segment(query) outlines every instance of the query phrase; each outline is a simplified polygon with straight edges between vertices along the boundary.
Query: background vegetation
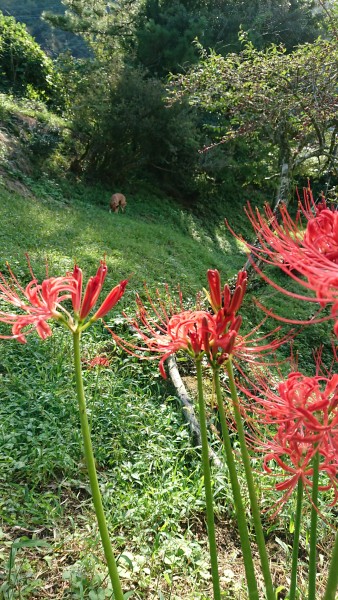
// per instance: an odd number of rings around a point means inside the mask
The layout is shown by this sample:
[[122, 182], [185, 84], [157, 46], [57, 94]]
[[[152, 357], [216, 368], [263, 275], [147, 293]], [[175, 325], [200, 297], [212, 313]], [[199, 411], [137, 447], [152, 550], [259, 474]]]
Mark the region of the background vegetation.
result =
[[[223, 279], [231, 279], [246, 261], [245, 249], [225, 229], [224, 218], [249, 240], [252, 236], [243, 208], [249, 198], [256, 205], [275, 201], [287, 138], [293, 154], [288, 192], [293, 199], [295, 182], [301, 186], [310, 175], [316, 192], [327, 186], [333, 196], [337, 178], [335, 92], [332, 87], [337, 67], [335, 12], [320, 3], [305, 1], [275, 2], [123, 0], [119, 3], [81, 0], [0, 2], [0, 86], [0, 271], [5, 272], [7, 260], [23, 283], [31, 278], [23, 253], [28, 252], [36, 276], [44, 278], [46, 258], [50, 274], [61, 275], [77, 261], [89, 277], [106, 252], [108, 268], [107, 289], [123, 277], [131, 278], [120, 308], [131, 311], [136, 291], [142, 293], [144, 279], [152, 292], [167, 282], [174, 291], [179, 283], [189, 306], [206, 283], [206, 269], [219, 268]], [[205, 534], [203, 486], [198, 449], [194, 447], [170, 383], [160, 380], [157, 364], [138, 362], [120, 351], [100, 324], [84, 337], [84, 373], [101, 484], [112, 535], [121, 554], [119, 563], [126, 589], [138, 589], [133, 598], [207, 599], [210, 588]], [[65, 333], [56, 326], [52, 337], [43, 344], [32, 338], [26, 346], [3, 342], [0, 346], [1, 401], [0, 406], [1, 529], [0, 534], [0, 598], [88, 598], [92, 600], [109, 597], [81, 452], [70, 351]], [[227, 474], [213, 469], [224, 597], [244, 598], [243, 570], [238, 560], [236, 531]], [[254, 278], [244, 307], [246, 332], [262, 318], [252, 299], [254, 295], [278, 312], [308, 319], [310, 307], [291, 303]], [[265, 525], [278, 581], [283, 586], [285, 565], [289, 560], [294, 508], [292, 502], [284, 508], [280, 525], [266, 517]], [[302, 331], [294, 346], [301, 369], [314, 373], [312, 350], [323, 343], [325, 363], [329, 366], [331, 325], [324, 324]], [[329, 66], [313, 84], [310, 70], [303, 76], [303, 64], [317, 65], [326, 47], [330, 48]], [[118, 190], [127, 195], [126, 214], [108, 214], [109, 196]], [[323, 522], [320, 540], [319, 579], [332, 533]], [[220, 458], [212, 390], [208, 390], [213, 447]], [[277, 499], [268, 480], [260, 491], [264, 506], [270, 507]], [[121, 333], [127, 334], [118, 309], [108, 323]], [[99, 354], [109, 359], [106, 369], [90, 368], [90, 360]], [[191, 365], [179, 363], [188, 386], [191, 379]], [[249, 79], [253, 64], [265, 86], [257, 86], [258, 77]], [[296, 164], [299, 146], [308, 158]], [[306, 517], [301, 544], [307, 545]], [[292, 87], [298, 68], [300, 88]], [[275, 136], [277, 124], [287, 136]], [[238, 94], [243, 81], [248, 94]], [[289, 348], [283, 349], [281, 359], [289, 355]]]

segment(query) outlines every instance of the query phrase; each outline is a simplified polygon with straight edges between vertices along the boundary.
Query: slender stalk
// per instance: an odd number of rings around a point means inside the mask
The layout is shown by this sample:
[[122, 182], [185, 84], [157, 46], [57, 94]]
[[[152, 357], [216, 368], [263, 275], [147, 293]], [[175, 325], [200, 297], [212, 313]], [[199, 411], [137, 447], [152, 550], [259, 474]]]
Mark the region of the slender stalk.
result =
[[297, 499], [295, 521], [295, 526], [293, 544], [292, 560], [290, 589], [289, 596], [289, 600], [295, 600], [296, 596], [297, 571], [298, 563], [299, 544], [300, 538], [300, 531], [302, 510], [303, 492], [304, 489], [302, 480], [299, 478], [297, 489]]
[[241, 543], [242, 552], [246, 576], [249, 598], [249, 600], [259, 600], [258, 589], [255, 574], [253, 561], [246, 519], [245, 510], [243, 503], [237, 475], [235, 462], [232, 450], [229, 432], [226, 420], [219, 378], [219, 369], [214, 369], [214, 380], [220, 420], [221, 424], [223, 443], [226, 455], [227, 462], [233, 494], [237, 520]]
[[326, 587], [325, 593], [323, 599], [324, 600], [336, 600], [336, 593], [338, 586], [338, 531], [336, 534], [335, 543], [333, 549]]
[[241, 454], [245, 471], [246, 478], [250, 500], [250, 504], [255, 528], [256, 540], [259, 552], [262, 571], [266, 589], [266, 594], [267, 600], [275, 600], [275, 595], [269, 566], [269, 562], [266, 549], [263, 530], [260, 517], [260, 512], [256, 495], [255, 484], [251, 468], [250, 459], [245, 440], [245, 434], [240, 411], [236, 386], [234, 378], [233, 369], [231, 360], [227, 360], [226, 364], [235, 418], [238, 436], [240, 444]]
[[316, 575], [317, 571], [316, 566], [316, 559], [317, 551], [316, 547], [317, 543], [317, 533], [318, 511], [317, 507], [318, 503], [318, 493], [319, 471], [319, 452], [317, 451], [313, 458], [313, 473], [312, 496], [311, 518], [310, 531], [310, 541], [309, 564], [308, 589], [308, 600], [316, 600]]
[[80, 347], [80, 331], [73, 332], [74, 359], [76, 386], [84, 448], [85, 458], [91, 487], [92, 497], [99, 528], [100, 533], [105, 556], [107, 562], [110, 578], [112, 583], [115, 600], [123, 600], [124, 597], [112, 548], [103, 508], [101, 495], [98, 482], [88, 420], [87, 416], [82, 377]]
[[199, 416], [201, 434], [202, 456], [202, 461], [206, 502], [207, 522], [209, 548], [213, 586], [214, 600], [220, 600], [221, 596], [218, 568], [217, 550], [215, 532], [213, 500], [209, 459], [207, 430], [206, 421], [206, 415], [203, 392], [202, 369], [200, 359], [196, 359], [197, 378], [198, 388]]

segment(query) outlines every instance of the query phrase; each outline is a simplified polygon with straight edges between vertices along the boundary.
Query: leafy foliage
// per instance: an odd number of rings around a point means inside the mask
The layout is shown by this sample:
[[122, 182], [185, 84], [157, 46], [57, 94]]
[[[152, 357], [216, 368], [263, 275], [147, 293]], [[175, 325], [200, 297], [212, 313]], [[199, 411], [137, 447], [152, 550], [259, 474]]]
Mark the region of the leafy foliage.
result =
[[194, 185], [193, 176], [198, 162], [199, 134], [191, 111], [188, 106], [180, 105], [170, 108], [165, 105], [165, 91], [161, 82], [154, 78], [148, 78], [143, 70], [125, 66], [117, 61], [113, 66], [108, 62], [97, 59], [95, 72], [92, 63], [75, 64], [70, 61], [64, 61], [62, 65], [64, 82], [68, 92], [67, 100], [74, 133], [73, 142], [76, 154], [73, 169], [80, 169], [92, 175], [101, 177], [118, 185], [128, 180], [140, 177], [140, 172], [151, 174], [158, 180], [184, 190], [191, 190]]
[[0, 66], [2, 78], [2, 89], [11, 89], [17, 93], [26, 94], [40, 98], [50, 102], [56, 93], [57, 85], [57, 77], [51, 60], [45, 54], [40, 47], [28, 33], [24, 24], [17, 23], [13, 17], [7, 17], [0, 13]]
[[313, 2], [306, 0], [287, 2], [261, 0], [247, 3], [236, 0], [201, 1], [192, 3], [188, 0], [176, 0], [172, 2], [165, 0], [147, 0], [141, 10], [135, 33], [136, 39], [136, 58], [152, 73], [160, 76], [183, 71], [187, 66], [198, 62], [197, 46], [193, 43], [195, 39], [206, 48], [214, 48], [225, 57], [230, 51], [240, 51], [241, 47], [238, 35], [240, 28], [248, 32], [249, 39], [259, 50], [273, 43], [283, 44], [289, 51], [300, 43], [311, 42], [317, 37], [320, 30], [320, 13], [313, 11]]
[[240, 54], [229, 54], [225, 58], [213, 52], [203, 56], [201, 63], [187, 74], [175, 77], [173, 93], [176, 97], [188, 96], [192, 104], [201, 106], [223, 119], [223, 138], [215, 131], [214, 141], [233, 139], [240, 136], [260, 140], [275, 147], [279, 153], [272, 153], [271, 159], [277, 162], [273, 168], [277, 170], [283, 161], [288, 161], [293, 172], [310, 159], [316, 159], [316, 174], [332, 171], [337, 174], [336, 149], [337, 122], [335, 109], [336, 97], [335, 82], [338, 70], [337, 40], [318, 40], [314, 43], [301, 46], [288, 55], [284, 49], [273, 45], [263, 51], [256, 50], [244, 35], [245, 46]]
[[170, 72], [179, 72], [186, 66], [197, 62], [198, 58], [197, 48], [192, 44], [195, 38], [200, 37], [201, 33], [208, 25], [206, 16], [195, 10], [188, 10], [184, 3], [179, 1], [159, 4], [156, 0], [148, 0], [140, 14], [140, 21], [136, 31], [136, 59], [154, 75], [161, 77], [165, 76]]

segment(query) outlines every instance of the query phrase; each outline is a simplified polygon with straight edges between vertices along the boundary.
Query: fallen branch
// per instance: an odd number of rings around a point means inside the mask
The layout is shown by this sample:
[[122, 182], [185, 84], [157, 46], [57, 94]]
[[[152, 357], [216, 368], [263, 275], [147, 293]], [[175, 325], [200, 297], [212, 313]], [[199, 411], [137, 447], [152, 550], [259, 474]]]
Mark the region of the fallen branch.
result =
[[[168, 368], [170, 377], [175, 389], [183, 410], [184, 417], [189, 426], [195, 446], [201, 446], [201, 436], [199, 423], [195, 413], [194, 407], [191, 399], [188, 393], [178, 370], [177, 364], [174, 356], [170, 356], [167, 361]], [[209, 446], [209, 457], [218, 468], [222, 468], [222, 463], [214, 451]]]

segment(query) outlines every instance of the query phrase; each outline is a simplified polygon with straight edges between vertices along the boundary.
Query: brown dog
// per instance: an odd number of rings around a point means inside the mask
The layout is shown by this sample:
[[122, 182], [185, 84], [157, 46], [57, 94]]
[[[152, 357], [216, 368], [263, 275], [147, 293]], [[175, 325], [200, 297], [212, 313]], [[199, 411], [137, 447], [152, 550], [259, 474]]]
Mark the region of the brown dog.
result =
[[110, 213], [112, 210], [115, 214], [119, 211], [119, 207], [123, 213], [127, 204], [126, 199], [124, 195], [120, 193], [116, 193], [114, 194], [113, 194], [110, 200]]

